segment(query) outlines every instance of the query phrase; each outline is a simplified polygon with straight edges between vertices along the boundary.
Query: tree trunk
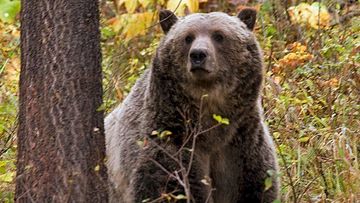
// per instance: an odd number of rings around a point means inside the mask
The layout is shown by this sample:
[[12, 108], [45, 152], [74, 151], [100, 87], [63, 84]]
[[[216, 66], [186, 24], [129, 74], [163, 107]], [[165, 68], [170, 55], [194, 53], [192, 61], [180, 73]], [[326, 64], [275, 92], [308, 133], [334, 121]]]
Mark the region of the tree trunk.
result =
[[104, 163], [105, 153], [105, 145], [103, 123], [103, 112], [97, 110], [102, 102], [102, 83], [99, 20], [98, 2], [90, 0], [41, 0], [37, 1], [23, 0], [21, 7], [21, 50], [20, 101], [18, 140], [18, 154], [15, 201], [20, 202], [108, 202], [106, 167]]

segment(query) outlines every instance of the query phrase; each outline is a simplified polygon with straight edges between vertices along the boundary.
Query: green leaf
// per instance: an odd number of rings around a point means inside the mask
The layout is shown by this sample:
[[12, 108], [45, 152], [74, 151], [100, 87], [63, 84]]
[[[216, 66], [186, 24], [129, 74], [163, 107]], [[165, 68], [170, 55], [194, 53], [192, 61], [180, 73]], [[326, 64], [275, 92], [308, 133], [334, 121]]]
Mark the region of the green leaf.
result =
[[4, 22], [10, 23], [14, 22], [16, 16], [20, 11], [20, 0], [0, 0], [0, 20]]
[[266, 191], [272, 187], [272, 179], [273, 178], [269, 177], [265, 179], [265, 191]]
[[265, 31], [267, 37], [274, 36], [277, 32], [277, 31], [276, 27], [272, 25], [268, 25]]
[[225, 118], [223, 118], [219, 115], [213, 114], [213, 119], [214, 119], [219, 123], [227, 125], [229, 125], [229, 119]]

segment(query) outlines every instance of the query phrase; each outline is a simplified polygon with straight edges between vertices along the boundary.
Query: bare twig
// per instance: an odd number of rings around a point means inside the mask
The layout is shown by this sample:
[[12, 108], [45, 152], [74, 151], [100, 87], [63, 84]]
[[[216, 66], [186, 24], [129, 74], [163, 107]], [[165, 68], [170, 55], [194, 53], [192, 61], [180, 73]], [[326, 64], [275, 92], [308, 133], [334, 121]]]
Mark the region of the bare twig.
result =
[[217, 190], [213, 188], [211, 188], [211, 189], [205, 203], [208, 203], [209, 202], [213, 191]]
[[[161, 23], [162, 22], [166, 21], [167, 20], [173, 16], [174, 14], [167, 16], [166, 18], [148, 27], [145, 29], [149, 29]], [[179, 0], [179, 1], [175, 9], [174, 10], [173, 12], [172, 10], [173, 13], [176, 12], [176, 11], [179, 7], [181, 4], [182, 0]]]
[[175, 179], [183, 186], [184, 184], [182, 180], [180, 178], [169, 171], [157, 161], [150, 157], [148, 157], [149, 159], [150, 160], [154, 163], [162, 170], [165, 172], [171, 177]]
[[350, 12], [341, 16], [338, 21], [334, 21], [331, 25], [331, 27], [332, 27], [338, 24], [342, 24], [350, 20], [354, 17], [360, 16], [360, 10], [353, 10], [355, 11], [350, 11]]
[[312, 179], [305, 187], [303, 191], [298, 197], [298, 202], [301, 202], [301, 200], [303, 196], [307, 191], [310, 187], [313, 182], [317, 179], [319, 178], [317, 177], [316, 177]]
[[[277, 140], [278, 139], [274, 139], [274, 141], [276, 145], [279, 150], [279, 155], [283, 162], [285, 167], [285, 171], [287, 176], [289, 180], [290, 187], [294, 197], [294, 201], [292, 202], [296, 203], [298, 202], [297, 197], [295, 185], [292, 179], [290, 172], [288, 168], [288, 166], [286, 162], [286, 159], [284, 155], [280, 149], [279, 146], [280, 146]], [[285, 118], [286, 112], [288, 112], [288, 109], [287, 109], [284, 114], [281, 118], [276, 129], [280, 126], [281, 121]]]

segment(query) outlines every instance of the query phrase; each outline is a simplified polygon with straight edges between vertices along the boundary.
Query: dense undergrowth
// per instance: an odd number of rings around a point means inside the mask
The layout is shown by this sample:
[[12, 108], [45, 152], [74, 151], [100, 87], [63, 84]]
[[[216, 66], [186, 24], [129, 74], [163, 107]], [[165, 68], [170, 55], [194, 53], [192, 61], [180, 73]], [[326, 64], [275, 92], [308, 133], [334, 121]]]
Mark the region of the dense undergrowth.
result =
[[[359, 1], [344, 1], [336, 0], [318, 1], [288, 1], [272, 0], [258, 1], [236, 0], [183, 0], [179, 5], [179, 0], [160, 1], [146, 0], [131, 1], [127, 0], [114, 1], [101, 1], [101, 22], [104, 80], [104, 110], [109, 111], [125, 97], [141, 72], [149, 66], [151, 58], [162, 34], [157, 23], [157, 11], [161, 8], [175, 9], [179, 16], [194, 12], [224, 11], [233, 15], [245, 5], [255, 7], [259, 13], [255, 30], [264, 52], [264, 59], [266, 79], [264, 83], [263, 102], [267, 123], [275, 140], [281, 171], [280, 175], [282, 182], [280, 202], [360, 202], [360, 171], [359, 167], [360, 145], [360, 35]], [[19, 1], [0, 0], [0, 157], [0, 202], [13, 202], [16, 146], [17, 89], [20, 65], [19, 36]]]

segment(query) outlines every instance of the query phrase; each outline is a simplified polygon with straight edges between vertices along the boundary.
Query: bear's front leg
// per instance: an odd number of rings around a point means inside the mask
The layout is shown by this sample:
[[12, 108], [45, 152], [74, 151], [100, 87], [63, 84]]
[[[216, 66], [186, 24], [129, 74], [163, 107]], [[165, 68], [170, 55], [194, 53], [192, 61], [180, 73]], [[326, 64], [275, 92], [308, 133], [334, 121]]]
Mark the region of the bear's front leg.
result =
[[[214, 196], [214, 203], [232, 203], [236, 202], [241, 203], [271, 203], [278, 198], [278, 181], [276, 177], [277, 167], [274, 149], [271, 139], [262, 130], [256, 129], [257, 134], [244, 134], [245, 129], [241, 129], [240, 131], [229, 144], [225, 146], [216, 153], [213, 154], [211, 158], [211, 177], [215, 189]], [[272, 187], [265, 189], [265, 179], [269, 177], [269, 171], [273, 171], [272, 182]]]
[[[279, 183], [277, 178], [278, 168], [275, 153], [274, 144], [265, 127], [260, 125], [257, 129], [246, 130], [240, 131], [239, 140], [237, 148], [240, 149], [238, 154], [239, 158], [238, 165], [239, 163], [242, 173], [241, 177], [239, 177], [238, 182], [240, 184], [237, 202], [242, 203], [252, 202], [253, 203], [271, 203], [278, 198]], [[265, 188], [265, 180], [270, 177], [272, 181], [272, 186], [269, 188]], [[255, 132], [254, 134], [250, 133], [251, 131]]]
[[[276, 169], [273, 158], [264, 154], [260, 153], [254, 152], [251, 158], [247, 157], [243, 157], [243, 164], [242, 171], [243, 169], [242, 177], [238, 179], [241, 182], [239, 190], [239, 194], [237, 202], [242, 203], [252, 202], [253, 203], [271, 203], [278, 198], [278, 181], [276, 177]], [[272, 186], [265, 189], [265, 178], [272, 178]], [[271, 177], [267, 171], [272, 171], [273, 176]]]

